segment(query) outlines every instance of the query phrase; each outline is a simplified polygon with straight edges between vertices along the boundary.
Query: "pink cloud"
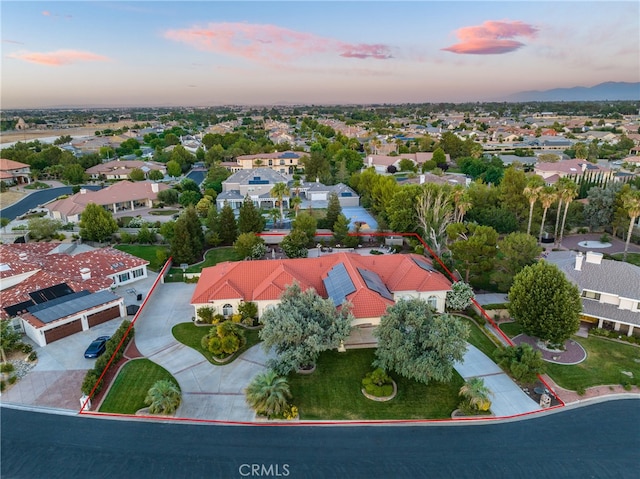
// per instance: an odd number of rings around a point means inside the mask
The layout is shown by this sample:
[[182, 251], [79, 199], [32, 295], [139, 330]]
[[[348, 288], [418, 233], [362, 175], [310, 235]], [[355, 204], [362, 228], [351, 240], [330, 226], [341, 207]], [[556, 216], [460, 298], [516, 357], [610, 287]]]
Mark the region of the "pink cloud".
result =
[[59, 50], [54, 52], [19, 52], [7, 55], [11, 58], [33, 63], [51, 66], [57, 66], [68, 65], [76, 63], [96, 61], [110, 61], [107, 57], [89, 52], [76, 50]]
[[443, 49], [443, 50], [461, 54], [501, 54], [510, 52], [521, 48], [525, 44], [512, 39], [515, 37], [524, 37], [533, 38], [537, 35], [538, 29], [531, 25], [518, 21], [486, 21], [482, 25], [465, 27], [456, 30], [455, 34], [461, 42]]
[[51, 16], [51, 13], [50, 12], [45, 10], [46, 11], [42, 11], [42, 15], [45, 16]]
[[368, 58], [381, 59], [387, 59], [392, 57], [390, 48], [384, 45], [360, 44], [352, 44], [325, 37], [266, 24], [228, 23], [210, 23], [204, 28], [194, 27], [183, 29], [166, 31], [164, 35], [167, 39], [185, 43], [201, 50], [215, 52], [261, 62], [271, 62], [275, 61], [286, 62], [298, 58], [321, 53], [336, 54], [343, 57], [364, 59]]

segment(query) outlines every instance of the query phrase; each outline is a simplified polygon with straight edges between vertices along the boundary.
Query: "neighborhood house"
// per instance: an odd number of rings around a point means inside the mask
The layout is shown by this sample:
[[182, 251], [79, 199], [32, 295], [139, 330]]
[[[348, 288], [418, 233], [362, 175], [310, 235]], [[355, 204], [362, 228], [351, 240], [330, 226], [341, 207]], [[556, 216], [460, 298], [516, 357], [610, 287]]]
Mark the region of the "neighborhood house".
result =
[[0, 245], [0, 293], [1, 299], [0, 320], [11, 320], [16, 328], [22, 330], [37, 344], [41, 346], [116, 318], [126, 316], [126, 312], [123, 299], [110, 291], [117, 286], [129, 284], [147, 277], [147, 266], [148, 262], [112, 248], [95, 249], [66, 243], [18, 243]]

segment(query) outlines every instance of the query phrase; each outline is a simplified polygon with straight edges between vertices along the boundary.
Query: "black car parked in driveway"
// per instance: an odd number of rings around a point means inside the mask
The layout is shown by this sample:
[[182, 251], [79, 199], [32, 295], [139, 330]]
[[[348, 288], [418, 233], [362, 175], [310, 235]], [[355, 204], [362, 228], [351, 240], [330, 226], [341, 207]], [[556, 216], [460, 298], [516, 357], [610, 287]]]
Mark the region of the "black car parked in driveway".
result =
[[84, 354], [84, 358], [97, 358], [105, 352], [106, 348], [106, 341], [111, 338], [108, 336], [102, 336], [95, 339], [89, 346], [86, 350]]

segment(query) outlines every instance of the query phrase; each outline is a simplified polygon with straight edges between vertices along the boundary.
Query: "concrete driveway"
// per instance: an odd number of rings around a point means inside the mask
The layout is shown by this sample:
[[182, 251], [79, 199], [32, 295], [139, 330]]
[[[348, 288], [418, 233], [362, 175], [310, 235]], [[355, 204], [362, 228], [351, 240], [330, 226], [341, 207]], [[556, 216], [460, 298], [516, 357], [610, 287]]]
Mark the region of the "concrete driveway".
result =
[[492, 392], [491, 398], [492, 402], [491, 410], [496, 417], [506, 417], [541, 410], [540, 406], [521, 390], [519, 386], [496, 364], [488, 357], [473, 345], [468, 344], [468, 349], [462, 362], [456, 362], [454, 366], [465, 381], [476, 376], [484, 379], [484, 383]]
[[176, 283], [159, 284], [136, 322], [136, 346], [143, 355], [168, 370], [177, 380], [182, 392], [182, 403], [176, 415], [183, 418], [235, 421], [254, 421], [254, 412], [246, 405], [243, 391], [254, 376], [266, 369], [265, 364], [268, 357], [260, 345], [252, 348], [230, 364], [222, 366], [212, 365], [200, 353], [176, 341], [171, 332], [172, 327], [179, 323], [190, 322], [194, 312], [189, 302], [196, 284]]

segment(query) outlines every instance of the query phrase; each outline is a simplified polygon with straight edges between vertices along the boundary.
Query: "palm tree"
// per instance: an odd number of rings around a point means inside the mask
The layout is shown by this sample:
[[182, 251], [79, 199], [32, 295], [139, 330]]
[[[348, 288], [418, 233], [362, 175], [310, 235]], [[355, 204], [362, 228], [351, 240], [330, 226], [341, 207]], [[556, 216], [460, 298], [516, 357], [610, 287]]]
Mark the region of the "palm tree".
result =
[[564, 210], [563, 217], [559, 234], [558, 246], [560, 246], [562, 241], [569, 205], [578, 194], [578, 186], [572, 181], [568, 181], [563, 184], [562, 195], [562, 199], [565, 206]]
[[567, 183], [573, 184], [573, 181], [567, 177], [561, 177], [556, 184], [558, 203], [556, 218], [554, 233], [554, 247], [558, 247], [558, 231], [564, 198], [564, 191], [569, 187]]
[[281, 414], [288, 405], [288, 401], [291, 397], [290, 389], [285, 377], [278, 376], [275, 371], [270, 369], [256, 376], [245, 390], [246, 400], [249, 405], [256, 413], [271, 416]]
[[545, 224], [547, 211], [550, 207], [556, 200], [557, 196], [556, 189], [550, 186], [546, 186], [539, 192], [539, 198], [541, 203], [543, 207], [543, 215], [541, 224], [540, 229], [538, 241], [540, 244], [542, 241], [542, 236]]
[[153, 414], [173, 414], [181, 403], [181, 392], [176, 384], [169, 380], [160, 380], [155, 382], [153, 386], [149, 390], [145, 399], [145, 404], [149, 405], [149, 412]]
[[486, 387], [483, 378], [475, 377], [466, 381], [462, 387], [460, 388], [459, 395], [465, 398], [467, 404], [472, 411], [488, 411], [491, 406], [491, 400], [488, 398], [491, 393], [490, 389]]
[[270, 192], [271, 196], [275, 198], [278, 201], [280, 210], [280, 216], [281, 226], [283, 225], [284, 215], [283, 200], [285, 196], [289, 195], [289, 190], [286, 183], [278, 183], [273, 186]]
[[454, 218], [454, 222], [462, 222], [465, 214], [470, 209], [472, 205], [471, 200], [469, 196], [464, 188], [460, 186], [455, 186], [451, 193], [451, 197], [453, 201], [455, 207]]
[[294, 210], [295, 212], [295, 217], [297, 217], [302, 201], [300, 197], [298, 196], [294, 196], [290, 201], [291, 206]]
[[532, 176], [523, 191], [524, 196], [528, 199], [530, 206], [528, 223], [527, 230], [527, 234], [530, 234], [532, 218], [533, 210], [536, 202], [538, 198], [539, 193], [544, 185], [543, 180], [537, 176]]
[[626, 261], [627, 257], [628, 248], [636, 219], [640, 216], [640, 190], [630, 190], [622, 195], [623, 206], [630, 218], [630, 222], [624, 249], [623, 261]]

